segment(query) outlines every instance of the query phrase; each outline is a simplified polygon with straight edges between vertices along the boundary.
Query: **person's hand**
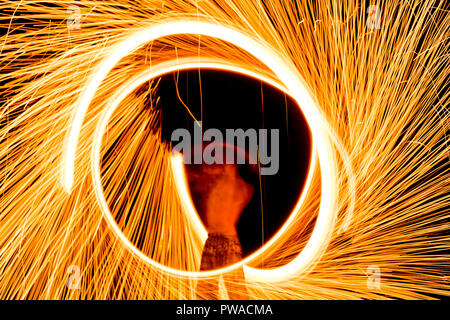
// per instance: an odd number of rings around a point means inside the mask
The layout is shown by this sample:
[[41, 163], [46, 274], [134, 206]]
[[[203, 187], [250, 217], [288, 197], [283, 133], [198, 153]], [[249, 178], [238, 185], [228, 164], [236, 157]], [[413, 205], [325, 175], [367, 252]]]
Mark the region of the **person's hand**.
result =
[[206, 195], [206, 221], [208, 232], [211, 233], [215, 232], [232, 235], [236, 233], [236, 225], [242, 212], [249, 202], [252, 196], [254, 189], [252, 185], [247, 184], [239, 174], [237, 166], [233, 164], [226, 164], [219, 166], [211, 166], [205, 169], [208, 175], [212, 177], [211, 186]]

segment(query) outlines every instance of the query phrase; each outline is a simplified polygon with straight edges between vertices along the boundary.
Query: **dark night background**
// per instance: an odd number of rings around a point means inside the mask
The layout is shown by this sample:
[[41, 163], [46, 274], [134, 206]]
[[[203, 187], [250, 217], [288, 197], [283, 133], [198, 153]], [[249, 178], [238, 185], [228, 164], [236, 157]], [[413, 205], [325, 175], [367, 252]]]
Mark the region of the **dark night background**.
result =
[[[169, 142], [173, 130], [180, 128], [187, 128], [193, 137], [194, 121], [178, 97], [176, 91], [177, 83], [180, 97], [197, 119], [201, 119], [203, 104], [203, 115], [202, 119], [203, 129], [216, 128], [220, 130], [225, 140], [225, 129], [270, 129], [279, 129], [280, 135], [279, 169], [277, 174], [261, 176], [261, 188], [258, 175], [250, 175], [245, 166], [241, 166], [240, 171], [246, 182], [254, 185], [255, 191], [249, 204], [242, 214], [237, 227], [244, 254], [247, 255], [271, 238], [287, 218], [295, 205], [300, 194], [308, 171], [311, 148], [311, 137], [307, 123], [297, 104], [287, 95], [264, 82], [238, 74], [224, 71], [201, 69], [196, 69], [167, 74], [161, 78], [158, 89], [160, 100], [163, 139]], [[261, 212], [261, 195], [262, 199], [263, 214]], [[272, 149], [269, 144], [269, 156]]]

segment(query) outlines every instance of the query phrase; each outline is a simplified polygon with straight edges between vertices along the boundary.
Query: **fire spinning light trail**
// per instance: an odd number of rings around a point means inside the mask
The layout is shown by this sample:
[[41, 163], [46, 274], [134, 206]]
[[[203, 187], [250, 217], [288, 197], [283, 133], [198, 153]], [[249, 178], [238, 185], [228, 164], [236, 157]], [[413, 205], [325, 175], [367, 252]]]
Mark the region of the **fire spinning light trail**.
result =
[[[448, 113], [449, 46], [448, 39], [449, 17], [442, 4], [429, 1], [373, 3], [381, 12], [379, 24], [371, 24], [370, 7], [354, 5], [351, 1], [192, 1], [142, 1], [137, 5], [130, 1], [77, 1], [69, 8], [67, 1], [48, 4], [25, 1], [0, 1], [0, 9], [11, 14], [0, 19], [6, 31], [1, 40], [1, 82], [3, 94], [0, 112], [0, 299], [195, 299], [196, 280], [213, 281], [243, 264], [250, 299], [331, 299], [430, 298], [450, 295], [449, 178]], [[198, 272], [200, 257], [206, 234], [188, 195], [180, 157], [172, 155], [169, 143], [162, 141], [157, 78], [167, 73], [196, 68], [221, 69], [249, 76], [271, 84], [295, 99], [306, 118], [313, 136], [313, 151], [307, 181], [288, 220], [269, 242], [239, 263], [216, 271]], [[74, 289], [69, 283], [74, 269], [78, 280]]]

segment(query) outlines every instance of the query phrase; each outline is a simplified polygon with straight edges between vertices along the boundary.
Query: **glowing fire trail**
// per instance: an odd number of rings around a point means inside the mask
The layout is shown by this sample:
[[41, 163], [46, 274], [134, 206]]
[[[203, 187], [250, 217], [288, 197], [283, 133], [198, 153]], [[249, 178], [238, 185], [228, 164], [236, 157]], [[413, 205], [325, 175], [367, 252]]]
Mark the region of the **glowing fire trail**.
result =
[[[81, 16], [69, 15], [66, 1], [50, 6], [29, 1], [0, 1], [0, 8], [12, 13], [0, 22], [8, 31], [1, 39], [0, 69], [3, 95], [0, 113], [0, 298], [65, 299], [143, 299], [194, 298], [198, 267], [203, 237], [187, 200], [180, 200], [180, 180], [168, 145], [162, 143], [158, 129], [157, 82], [148, 79], [117, 101], [133, 77], [170, 65], [202, 64], [252, 75], [279, 87], [297, 100], [307, 116], [309, 111], [318, 113], [310, 117], [318, 159], [310, 172], [310, 181], [290, 219], [264, 251], [264, 269], [260, 269], [257, 259], [246, 261], [250, 297], [261, 299], [296, 299], [423, 298], [449, 294], [449, 204], [448, 89], [448, 13], [430, 1], [413, 2], [387, 1], [383, 4], [379, 30], [368, 23], [367, 7], [358, 7], [350, 1], [204, 1], [145, 1], [139, 6], [127, 1], [76, 1]], [[311, 262], [282, 273], [270, 272], [288, 265], [307, 248], [312, 235], [307, 226], [323, 211], [335, 217], [326, 239], [311, 250]], [[108, 59], [116, 54], [118, 59], [105, 70], [91, 94], [83, 119], [73, 117], [87, 89]], [[183, 22], [184, 32], [162, 33], [151, 41], [135, 37], [147, 31]], [[80, 266], [80, 289], [67, 289], [68, 267]], [[375, 265], [381, 272], [380, 287], [368, 286], [368, 273]], [[134, 38], [143, 42], [119, 56], [116, 50], [121, 43], [132, 43]], [[311, 99], [309, 110], [298, 94], [301, 78]], [[99, 202], [99, 184], [112, 219], [109, 223]], [[69, 133], [75, 119], [79, 125], [79, 138], [71, 141]], [[112, 111], [101, 136], [99, 126], [107, 111]], [[67, 170], [67, 158], [73, 161], [73, 169]], [[139, 255], [123, 239], [139, 248]], [[167, 268], [156, 267], [145, 256]], [[266, 50], [251, 50], [252, 43]], [[220, 277], [222, 271], [205, 276]], [[152, 108], [146, 106], [150, 96]], [[111, 227], [114, 219], [118, 230]]]

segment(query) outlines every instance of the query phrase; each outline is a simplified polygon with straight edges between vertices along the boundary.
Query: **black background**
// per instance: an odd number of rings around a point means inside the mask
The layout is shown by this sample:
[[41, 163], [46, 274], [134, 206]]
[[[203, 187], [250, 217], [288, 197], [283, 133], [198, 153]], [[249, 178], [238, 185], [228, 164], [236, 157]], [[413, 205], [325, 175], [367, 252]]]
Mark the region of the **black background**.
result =
[[[180, 97], [189, 108], [196, 119], [202, 121], [203, 130], [214, 128], [220, 129], [225, 140], [225, 129], [238, 129], [279, 129], [280, 134], [279, 171], [274, 175], [261, 175], [261, 183], [258, 175], [246, 175], [245, 167], [241, 169], [242, 175], [247, 182], [253, 184], [255, 191], [249, 204], [242, 214], [237, 227], [244, 254], [249, 254], [270, 239], [288, 217], [296, 203], [301, 192], [307, 174], [311, 152], [311, 134], [305, 119], [297, 104], [283, 92], [262, 81], [236, 73], [207, 69], [193, 69], [168, 74], [160, 78], [158, 90], [161, 112], [161, 123], [163, 139], [169, 142], [173, 130], [180, 128], [187, 128], [193, 137], [194, 121], [177, 95], [177, 85]], [[272, 149], [269, 144], [269, 154]]]

